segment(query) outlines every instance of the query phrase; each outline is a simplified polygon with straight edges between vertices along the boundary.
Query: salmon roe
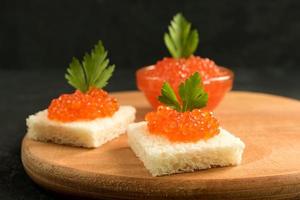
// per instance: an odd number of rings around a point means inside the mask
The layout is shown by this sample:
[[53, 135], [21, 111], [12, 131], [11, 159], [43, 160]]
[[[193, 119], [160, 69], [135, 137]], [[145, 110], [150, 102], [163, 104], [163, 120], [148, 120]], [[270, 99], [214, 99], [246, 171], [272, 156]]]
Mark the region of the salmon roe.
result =
[[180, 59], [171, 58], [167, 57], [162, 60], [157, 62], [154, 70], [148, 72], [159, 76], [163, 79], [168, 81], [174, 88], [177, 88], [179, 84], [194, 73], [199, 72], [201, 76], [203, 81], [204, 81], [212, 77], [216, 77], [222, 74], [215, 62], [207, 58], [202, 58], [198, 56], [191, 56], [187, 58], [178, 58]]
[[97, 118], [108, 117], [112, 116], [119, 108], [119, 104], [115, 98], [109, 96], [108, 93], [101, 89], [93, 88], [86, 93], [83, 93], [78, 90], [71, 94], [64, 94], [55, 99], [52, 100], [50, 105], [48, 108], [48, 119], [55, 120], [65, 122], [69, 122], [87, 120], [92, 120]]
[[213, 116], [212, 112], [204, 111], [200, 109], [195, 109], [192, 111], [183, 112], [179, 112], [168, 107], [164, 106], [159, 106], [156, 111], [148, 113], [145, 118], [148, 123], [148, 129], [151, 134], [163, 136], [167, 137], [170, 141], [177, 142], [193, 142], [197, 141], [201, 139], [208, 139], [218, 134], [219, 132], [219, 123], [217, 119]]
[[155, 109], [161, 104], [157, 98], [161, 93], [161, 87], [165, 81], [169, 83], [172, 87], [178, 96], [178, 86], [194, 73], [198, 71], [202, 78], [204, 89], [208, 94], [209, 98], [207, 106], [203, 109], [209, 110], [213, 110], [219, 103], [227, 92], [232, 88], [233, 80], [233, 74], [230, 70], [223, 67], [218, 66], [215, 62], [207, 58], [202, 58], [198, 56], [191, 56], [187, 58], [171, 58], [167, 57], [162, 60], [158, 61], [155, 65], [148, 67], [142, 68], [137, 71], [137, 87], [143, 92], [150, 103]]

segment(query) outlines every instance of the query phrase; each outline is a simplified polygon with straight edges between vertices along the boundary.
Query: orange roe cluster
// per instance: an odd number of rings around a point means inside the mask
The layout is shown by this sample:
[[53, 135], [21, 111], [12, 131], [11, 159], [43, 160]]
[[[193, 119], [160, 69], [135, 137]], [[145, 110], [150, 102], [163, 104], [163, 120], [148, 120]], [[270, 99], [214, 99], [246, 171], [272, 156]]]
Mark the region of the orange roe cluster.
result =
[[212, 77], [217, 77], [223, 74], [219, 67], [215, 63], [215, 62], [207, 58], [202, 58], [198, 56], [193, 56], [193, 55], [187, 58], [180, 58], [176, 59], [167, 57], [162, 60], [157, 62], [154, 69], [148, 72], [161, 78], [167, 81], [175, 88], [177, 88], [179, 84], [194, 73], [198, 71], [201, 76], [203, 81], [204, 81]]
[[78, 90], [71, 94], [64, 94], [53, 100], [48, 108], [48, 119], [55, 120], [63, 122], [68, 122], [79, 121], [92, 120], [98, 118], [109, 117], [113, 115], [119, 108], [119, 104], [115, 98], [109, 96], [108, 93], [101, 89], [93, 88], [86, 93], [83, 93]]
[[194, 142], [202, 139], [206, 140], [218, 134], [219, 132], [219, 123], [217, 119], [213, 116], [212, 112], [203, 111], [199, 109], [195, 109], [192, 111], [183, 112], [179, 112], [168, 107], [164, 106], [158, 106], [157, 111], [148, 113], [145, 118], [148, 123], [148, 129], [151, 134], [163, 136], [167, 137], [170, 141], [175, 142]]

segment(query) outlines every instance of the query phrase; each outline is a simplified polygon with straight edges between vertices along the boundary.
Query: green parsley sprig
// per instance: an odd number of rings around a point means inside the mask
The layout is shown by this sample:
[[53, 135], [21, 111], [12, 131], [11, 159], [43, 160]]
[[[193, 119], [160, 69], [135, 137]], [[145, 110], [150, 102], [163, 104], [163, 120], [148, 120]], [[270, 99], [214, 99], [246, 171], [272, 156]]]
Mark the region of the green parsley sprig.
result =
[[178, 88], [180, 98], [182, 103], [180, 103], [174, 91], [170, 85], [169, 83], [165, 82], [162, 87], [161, 90], [161, 96], [158, 97], [158, 100], [165, 105], [180, 112], [191, 111], [194, 109], [199, 108], [205, 107], [207, 103], [208, 99], [208, 95], [204, 90], [201, 78], [198, 72], [195, 72], [195, 73], [185, 80], [185, 82], [180, 84]]
[[179, 13], [174, 16], [172, 21], [168, 28], [169, 32], [164, 34], [164, 40], [165, 44], [171, 55], [175, 58], [188, 57], [194, 53], [197, 48], [199, 42], [198, 31], [195, 29], [191, 30], [191, 23], [187, 21], [185, 17], [180, 13]]
[[73, 58], [65, 75], [65, 77], [70, 85], [79, 90], [83, 92], [87, 92], [91, 87], [102, 88], [107, 85], [109, 78], [111, 77], [115, 67], [114, 65], [109, 65], [109, 60], [107, 57], [107, 52], [104, 47], [101, 41], [98, 42], [91, 51], [90, 54], [86, 53], [81, 63], [77, 58]]

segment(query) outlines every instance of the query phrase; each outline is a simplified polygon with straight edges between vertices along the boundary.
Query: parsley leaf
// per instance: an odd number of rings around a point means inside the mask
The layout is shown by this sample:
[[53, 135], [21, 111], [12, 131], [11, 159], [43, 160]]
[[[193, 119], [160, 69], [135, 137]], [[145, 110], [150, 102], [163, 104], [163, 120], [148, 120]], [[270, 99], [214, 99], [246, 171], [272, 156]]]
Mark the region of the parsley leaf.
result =
[[169, 32], [164, 34], [164, 38], [165, 44], [171, 55], [175, 58], [188, 57], [194, 53], [197, 48], [199, 42], [198, 31], [195, 29], [191, 30], [191, 23], [186, 20], [184, 16], [180, 13], [179, 13], [174, 16], [172, 21], [168, 28]]
[[191, 111], [196, 108], [200, 108], [205, 107], [208, 100], [208, 94], [204, 91], [202, 83], [201, 78], [198, 72], [197, 72], [190, 76], [183, 84], [182, 82], [179, 86], [179, 96], [181, 97], [182, 103], [182, 112], [189, 111]]
[[101, 41], [99, 41], [92, 50], [90, 54], [86, 53], [81, 64], [77, 58], [73, 58], [65, 75], [65, 77], [70, 85], [79, 90], [83, 92], [87, 92], [91, 87], [102, 88], [107, 85], [109, 78], [111, 77], [115, 67], [114, 65], [109, 65], [109, 60], [107, 57], [107, 52], [104, 47]]
[[169, 83], [165, 82], [162, 87], [161, 92], [162, 95], [158, 97], [159, 101], [168, 106], [176, 110], [180, 110], [180, 105], [177, 98], [175, 93]]
[[180, 84], [178, 89], [182, 104], [180, 104], [173, 89], [172, 88], [167, 82], [164, 83], [161, 90], [161, 96], [158, 97], [158, 100], [165, 105], [170, 107], [180, 112], [191, 111], [194, 109], [199, 108], [205, 107], [207, 103], [208, 99], [208, 94], [204, 91], [202, 83], [201, 78], [198, 72], [195, 72], [195, 73], [185, 80], [185, 82]]

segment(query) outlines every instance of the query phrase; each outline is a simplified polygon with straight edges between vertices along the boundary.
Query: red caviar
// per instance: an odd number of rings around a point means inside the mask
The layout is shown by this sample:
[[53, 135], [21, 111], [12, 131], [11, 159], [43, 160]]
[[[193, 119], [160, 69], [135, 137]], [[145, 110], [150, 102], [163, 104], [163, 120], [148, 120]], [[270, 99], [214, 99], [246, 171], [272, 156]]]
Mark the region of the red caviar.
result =
[[55, 120], [65, 122], [70, 122], [84, 120], [92, 120], [97, 118], [108, 117], [112, 116], [118, 109], [119, 105], [116, 99], [108, 95], [108, 93], [101, 89], [93, 88], [86, 93], [83, 93], [78, 90], [71, 94], [64, 94], [57, 98], [58, 99], [53, 99], [48, 109], [48, 119]]
[[197, 72], [201, 75], [204, 86], [204, 90], [208, 93], [209, 98], [208, 103], [205, 109], [208, 110], [213, 110], [221, 100], [226, 93], [231, 89], [233, 80], [233, 73], [229, 70], [223, 67], [218, 66], [215, 62], [207, 58], [202, 58], [198, 56], [191, 56], [187, 58], [165, 58], [162, 60], [157, 62], [154, 66], [143, 68], [137, 71], [137, 82], [138, 88], [144, 92], [147, 98], [153, 107], [157, 109], [157, 106], [161, 105], [157, 99], [160, 94], [160, 92], [163, 82], [167, 81], [178, 94], [177, 89], [179, 85], [195, 72]]
[[197, 141], [201, 139], [208, 139], [218, 134], [219, 132], [219, 123], [217, 119], [213, 116], [212, 112], [203, 111], [200, 109], [195, 109], [192, 111], [183, 112], [179, 112], [168, 107], [162, 106], [157, 108], [157, 111], [148, 113], [145, 118], [148, 123], [148, 129], [151, 134], [159, 135], [167, 137], [170, 141], [177, 142], [193, 142]]
[[211, 77], [215, 77], [221, 74], [221, 72], [215, 62], [207, 58], [202, 58], [198, 56], [191, 56], [188, 58], [181, 58], [177, 59], [171, 58], [165, 58], [162, 60], [157, 62], [155, 66], [155, 70], [148, 72], [158, 75], [169, 82], [170, 84], [176, 88], [178, 88], [178, 85], [195, 72], [199, 72], [201, 76], [203, 81], [204, 81]]

